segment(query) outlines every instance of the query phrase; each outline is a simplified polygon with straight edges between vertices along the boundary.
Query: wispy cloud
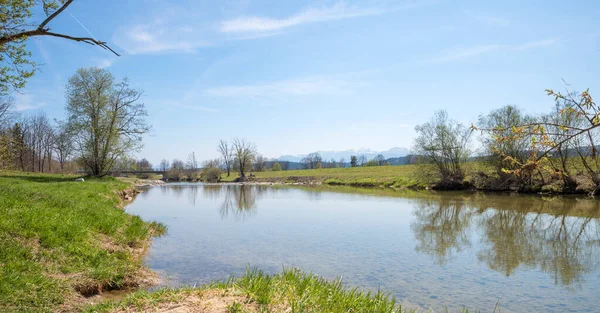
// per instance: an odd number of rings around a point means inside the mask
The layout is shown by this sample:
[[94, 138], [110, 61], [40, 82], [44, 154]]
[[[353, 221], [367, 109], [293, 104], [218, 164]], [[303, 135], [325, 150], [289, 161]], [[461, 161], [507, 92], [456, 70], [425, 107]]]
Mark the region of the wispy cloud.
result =
[[303, 24], [345, 19], [357, 17], [378, 15], [386, 12], [386, 9], [378, 8], [369, 8], [349, 6], [343, 2], [339, 2], [334, 5], [329, 7], [313, 8], [307, 9], [286, 18], [280, 18], [258, 17], [254, 16], [237, 18], [221, 22], [219, 29], [222, 32], [229, 33], [271, 32]]
[[497, 16], [485, 14], [486, 13], [477, 12], [470, 10], [464, 10], [463, 12], [469, 17], [479, 22], [487, 25], [496, 26], [507, 26], [511, 24], [511, 22], [509, 19]]
[[19, 111], [19, 112], [37, 109], [42, 107], [46, 104], [43, 102], [35, 102], [33, 96], [29, 94], [25, 94], [17, 93], [14, 98], [15, 102], [14, 110]]
[[196, 51], [198, 48], [211, 45], [211, 42], [205, 39], [205, 25], [202, 24], [202, 20], [191, 12], [182, 7], [176, 5], [165, 7], [156, 11], [148, 17], [145, 17], [143, 22], [126, 25], [117, 30], [113, 37], [114, 42], [130, 54], [151, 54], [175, 52], [176, 53], [188, 53]]
[[348, 81], [318, 77], [310, 78], [280, 81], [262, 84], [224, 86], [206, 89], [202, 93], [209, 96], [228, 97], [268, 98], [282, 96], [308, 96], [317, 95], [338, 96], [351, 95], [362, 84]]
[[521, 44], [505, 45], [496, 44], [472, 46], [471, 47], [451, 49], [444, 51], [438, 56], [426, 60], [426, 63], [442, 63], [466, 59], [473, 58], [483, 55], [501, 51], [506, 52], [524, 51], [527, 50], [552, 45], [558, 42], [558, 38], [551, 38], [542, 40], [527, 42]]
[[100, 59], [96, 60], [96, 66], [100, 68], [107, 68], [113, 65], [116, 60], [116, 58], [106, 58], [104, 59]]
[[549, 46], [556, 44], [560, 40], [557, 38], [550, 38], [550, 39], [528, 42], [523, 44], [517, 45], [512, 47], [512, 50], [518, 51], [525, 50], [542, 47]]
[[178, 103], [176, 103], [172, 105], [174, 105], [181, 108], [188, 109], [196, 111], [204, 112], [208, 113], [212, 113], [219, 112], [217, 109], [204, 106], [193, 105]]

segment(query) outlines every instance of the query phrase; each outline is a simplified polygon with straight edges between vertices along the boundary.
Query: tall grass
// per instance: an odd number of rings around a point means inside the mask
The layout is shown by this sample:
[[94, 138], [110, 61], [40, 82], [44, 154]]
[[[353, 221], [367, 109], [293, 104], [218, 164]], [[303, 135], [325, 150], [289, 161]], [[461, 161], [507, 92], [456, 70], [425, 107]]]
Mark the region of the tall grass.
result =
[[[167, 288], [151, 293], [144, 291], [132, 294], [122, 301], [103, 303], [86, 308], [86, 312], [101, 312], [134, 311], [144, 312], [156, 310], [161, 304], [185, 302], [189, 295], [197, 298], [210, 297], [221, 297], [225, 295], [236, 296], [226, 307], [228, 312], [320, 312], [337, 313], [358, 312], [381, 313], [394, 313], [417, 312], [413, 310], [405, 310], [386, 292], [379, 290], [375, 292], [365, 291], [355, 288], [346, 287], [340, 279], [330, 281], [311, 273], [306, 273], [294, 268], [284, 268], [282, 272], [274, 275], [269, 275], [259, 269], [248, 268], [245, 274], [240, 277], [234, 277], [225, 282], [218, 282], [198, 288], [189, 288], [175, 289]], [[211, 298], [205, 298], [200, 301], [211, 302]], [[468, 312], [465, 308], [462, 312]]]
[[95, 290], [120, 288], [128, 284], [135, 272], [142, 266], [131, 250], [142, 246], [151, 235], [166, 231], [163, 225], [146, 223], [137, 216], [128, 215], [119, 207], [121, 199], [116, 192], [125, 189], [130, 186], [111, 178], [101, 179], [86, 179], [85, 183], [74, 182], [75, 177], [67, 176], [19, 173], [0, 173], [0, 312], [25, 311], [52, 311], [77, 290], [83, 293]]

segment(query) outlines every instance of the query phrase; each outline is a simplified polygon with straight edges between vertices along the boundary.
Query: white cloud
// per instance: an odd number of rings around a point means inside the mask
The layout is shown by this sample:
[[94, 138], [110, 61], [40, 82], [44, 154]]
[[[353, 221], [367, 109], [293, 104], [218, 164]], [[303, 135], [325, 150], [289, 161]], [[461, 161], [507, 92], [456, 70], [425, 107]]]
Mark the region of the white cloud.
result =
[[107, 59], [109, 58], [105, 59], [103, 59], [97, 60], [96, 65], [97, 67], [102, 68], [107, 68], [111, 66], [115, 61], [117, 59], [113, 58]]
[[487, 53], [499, 50], [502, 47], [499, 45], [483, 45], [481, 46], [477, 46], [465, 48], [454, 49], [448, 50], [441, 55], [441, 56], [430, 59], [429, 62], [434, 63], [441, 63], [458, 60], [474, 57]]
[[519, 45], [512, 47], [512, 49], [518, 51], [525, 50], [542, 47], [553, 45], [559, 41], [557, 38], [550, 38], [552, 39], [548, 39], [542, 40], [529, 42]]
[[202, 39], [202, 28], [198, 23], [192, 22], [186, 22], [191, 19], [187, 14], [176, 9], [173, 9], [165, 13], [154, 18], [151, 22], [135, 24], [123, 27], [117, 31], [113, 37], [114, 41], [129, 54], [146, 54], [171, 52], [186, 53], [194, 52], [198, 48], [212, 45], [209, 41]]
[[175, 103], [173, 105], [181, 108], [204, 112], [208, 113], [212, 113], [219, 112], [219, 110], [212, 108], [203, 106], [191, 105], [187, 104]]
[[450, 49], [445, 51], [439, 56], [426, 60], [426, 63], [443, 63], [477, 57], [481, 55], [487, 54], [500, 51], [504, 51], [508, 52], [513, 51], [522, 51], [553, 45], [559, 41], [555, 38], [528, 42], [520, 44], [506, 45], [495, 44], [487, 45], [482, 45], [464, 48]]
[[46, 104], [42, 102], [35, 102], [32, 95], [28, 94], [17, 93], [14, 98], [15, 102], [14, 109], [17, 111], [24, 111], [37, 109], [42, 107]]
[[476, 20], [481, 23], [493, 26], [506, 26], [510, 25], [511, 21], [508, 19], [501, 17], [489, 15], [469, 10], [465, 10], [464, 13], [471, 18]]
[[315, 78], [308, 78], [302, 79], [281, 81], [263, 84], [227, 86], [218, 87], [206, 89], [202, 92], [206, 95], [224, 97], [241, 97], [258, 98], [284, 96], [308, 96], [317, 95], [340, 96], [353, 94], [356, 88], [362, 84], [340, 80], [317, 77]]
[[385, 13], [387, 10], [376, 8], [363, 8], [347, 6], [344, 2], [340, 2], [330, 7], [313, 8], [302, 11], [289, 17], [280, 19], [265, 17], [241, 17], [221, 22], [219, 30], [225, 33], [269, 32], [295, 26], [302, 24], [322, 22], [356, 17], [377, 15]]

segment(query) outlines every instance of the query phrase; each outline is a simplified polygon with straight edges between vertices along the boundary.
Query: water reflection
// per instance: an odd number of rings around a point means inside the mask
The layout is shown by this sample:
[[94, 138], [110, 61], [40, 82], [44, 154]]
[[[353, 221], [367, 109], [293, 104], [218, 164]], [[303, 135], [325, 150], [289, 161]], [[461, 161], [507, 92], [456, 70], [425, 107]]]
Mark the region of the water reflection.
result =
[[[598, 255], [600, 240], [596, 201], [572, 199], [566, 201], [553, 199], [545, 201], [538, 201], [535, 205], [530, 201], [513, 201], [516, 199], [495, 199], [496, 203], [489, 204], [487, 196], [475, 195], [457, 200], [442, 198], [438, 200], [419, 201], [414, 212], [415, 218], [411, 226], [417, 240], [417, 251], [431, 255], [442, 265], [456, 253], [471, 245], [470, 239], [473, 232], [480, 232], [479, 237], [481, 248], [477, 255], [480, 261], [486, 263], [489, 268], [508, 276], [512, 275], [518, 268], [536, 268], [552, 276], [555, 284], [573, 287], [582, 282], [584, 276], [597, 270], [600, 264]], [[581, 217], [569, 216], [569, 213], [580, 214], [585, 211], [592, 216]], [[503, 208], [500, 202], [504, 202]]]
[[232, 216], [237, 219], [245, 219], [257, 213], [255, 208], [256, 202], [256, 197], [264, 195], [265, 189], [253, 188], [253, 186], [239, 185], [226, 185], [221, 189], [225, 193], [223, 202], [220, 208], [220, 212], [221, 218], [227, 218], [228, 216]]

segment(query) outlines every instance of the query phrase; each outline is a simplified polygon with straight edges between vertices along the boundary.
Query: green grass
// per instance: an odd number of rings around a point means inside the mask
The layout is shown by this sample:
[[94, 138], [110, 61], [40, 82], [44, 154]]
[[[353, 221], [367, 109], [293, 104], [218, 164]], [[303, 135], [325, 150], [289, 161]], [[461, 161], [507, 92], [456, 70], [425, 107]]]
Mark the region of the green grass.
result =
[[[430, 179], [424, 178], [421, 174], [417, 165], [402, 165], [400, 166], [385, 166], [342, 168], [304, 170], [252, 172], [258, 180], [277, 181], [288, 183], [307, 181], [319, 182], [332, 185], [341, 185], [361, 187], [381, 187], [410, 188], [421, 189], [425, 187], [430, 183]], [[224, 175], [222, 181], [226, 182], [231, 181], [238, 177], [237, 173], [233, 173], [229, 178]]]
[[[125, 299], [119, 302], [107, 302], [88, 307], [84, 312], [113, 312], [121, 310], [144, 312], [154, 310], [162, 304], [171, 303], [179, 303], [191, 295], [199, 297], [222, 297], [226, 295], [236, 296], [242, 301], [232, 300], [227, 306], [228, 312], [317, 312], [340, 313], [353, 312], [392, 313], [415, 312], [411, 310], [404, 310], [393, 297], [381, 290], [374, 292], [346, 287], [340, 279], [329, 281], [311, 273], [305, 273], [293, 267], [275, 275], [269, 275], [257, 269], [247, 269], [245, 275], [220, 283], [215, 283], [198, 288], [162, 289], [156, 292], [141, 291], [130, 295]], [[251, 306], [255, 310], [245, 310]]]
[[116, 193], [131, 186], [111, 178], [99, 179], [87, 179], [84, 183], [74, 182], [75, 176], [33, 174], [14, 172], [0, 172], [0, 252], [0, 312], [54, 311], [72, 296], [76, 289], [82, 292], [91, 292], [99, 286], [104, 290], [120, 288], [129, 284], [143, 264], [132, 251], [143, 246], [151, 236], [165, 231], [165, 227], [156, 223], [146, 223], [138, 217], [127, 214], [120, 208], [120, 196]]

